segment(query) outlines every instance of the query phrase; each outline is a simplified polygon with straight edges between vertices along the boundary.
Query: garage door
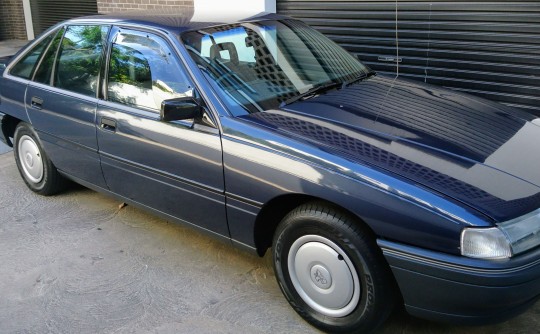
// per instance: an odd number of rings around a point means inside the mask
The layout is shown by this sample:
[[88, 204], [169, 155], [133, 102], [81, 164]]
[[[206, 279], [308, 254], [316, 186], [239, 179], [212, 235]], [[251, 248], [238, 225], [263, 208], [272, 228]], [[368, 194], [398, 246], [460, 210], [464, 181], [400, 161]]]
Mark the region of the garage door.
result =
[[[448, 87], [521, 108], [540, 116], [540, 1], [501, 2], [491, 1], [472, 2], [458, 1], [397, 1], [397, 11], [398, 43], [396, 43], [396, 1], [357, 1], [277, 0], [277, 12], [302, 19], [322, 32], [359, 57], [362, 61], [378, 71], [390, 74], [396, 73], [396, 58], [401, 61], [399, 65], [399, 75]], [[396, 45], [399, 45], [399, 55], [396, 56]]]
[[97, 12], [97, 0], [30, 0], [33, 27], [35, 36], [36, 36], [51, 26], [61, 21], [76, 17], [87, 15], [96, 14]]

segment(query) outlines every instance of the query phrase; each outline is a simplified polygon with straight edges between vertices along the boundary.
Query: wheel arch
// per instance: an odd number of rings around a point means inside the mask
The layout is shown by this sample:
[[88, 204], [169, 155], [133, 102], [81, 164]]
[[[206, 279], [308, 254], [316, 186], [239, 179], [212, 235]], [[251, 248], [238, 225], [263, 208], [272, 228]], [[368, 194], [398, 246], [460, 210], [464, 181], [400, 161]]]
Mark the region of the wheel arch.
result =
[[1, 128], [1, 134], [4, 138], [5, 143], [9, 146], [13, 148], [13, 142], [15, 130], [17, 126], [20, 122], [23, 122], [21, 120], [10, 115], [5, 114], [3, 118], [2, 117]]
[[317, 202], [337, 210], [349, 216], [359, 224], [362, 224], [375, 238], [375, 233], [363, 219], [346, 208], [331, 201], [319, 197], [303, 194], [285, 194], [274, 198], [264, 204], [256, 219], [254, 229], [254, 237], [256, 250], [259, 256], [264, 256], [267, 250], [271, 247], [273, 238], [278, 225], [286, 215], [296, 208], [309, 202]]

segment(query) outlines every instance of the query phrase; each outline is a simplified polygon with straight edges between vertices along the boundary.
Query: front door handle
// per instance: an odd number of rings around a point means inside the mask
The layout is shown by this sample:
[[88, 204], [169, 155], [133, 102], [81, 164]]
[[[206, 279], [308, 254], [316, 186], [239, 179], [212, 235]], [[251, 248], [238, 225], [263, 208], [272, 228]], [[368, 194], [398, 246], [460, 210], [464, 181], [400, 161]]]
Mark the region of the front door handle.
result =
[[35, 96], [31, 98], [31, 106], [34, 108], [38, 109], [42, 109], [43, 99], [36, 96]]
[[106, 118], [101, 118], [101, 125], [100, 125], [102, 129], [115, 132], [116, 130], [116, 121]]

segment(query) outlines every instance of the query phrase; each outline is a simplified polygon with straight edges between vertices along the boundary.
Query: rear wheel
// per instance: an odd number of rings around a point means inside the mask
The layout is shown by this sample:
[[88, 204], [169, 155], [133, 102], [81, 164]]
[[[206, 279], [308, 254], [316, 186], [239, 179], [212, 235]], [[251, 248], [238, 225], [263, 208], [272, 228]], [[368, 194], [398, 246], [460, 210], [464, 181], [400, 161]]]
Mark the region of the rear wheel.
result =
[[14, 136], [14, 153], [17, 166], [20, 173], [27, 186], [33, 191], [42, 195], [53, 195], [64, 189], [67, 181], [61, 176], [44, 151], [33, 128], [28, 123], [20, 122], [16, 128]]
[[326, 205], [314, 203], [301, 206], [287, 215], [279, 225], [274, 239], [273, 250], [274, 267], [280, 288], [294, 309], [309, 322], [320, 329], [333, 332], [369, 332], [374, 330], [387, 319], [395, 304], [394, 285], [391, 274], [382, 254], [376, 245], [372, 233], [349, 217]]

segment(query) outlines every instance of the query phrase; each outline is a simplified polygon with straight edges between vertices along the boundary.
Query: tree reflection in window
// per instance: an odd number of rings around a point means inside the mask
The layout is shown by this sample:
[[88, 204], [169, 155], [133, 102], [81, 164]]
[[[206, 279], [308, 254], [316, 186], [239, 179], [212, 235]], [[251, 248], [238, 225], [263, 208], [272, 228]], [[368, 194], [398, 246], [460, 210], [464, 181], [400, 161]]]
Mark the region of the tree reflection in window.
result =
[[140, 107], [154, 111], [160, 110], [162, 100], [192, 95], [192, 89], [187, 78], [164, 42], [157, 37], [151, 38], [146, 35], [129, 34], [125, 33], [118, 36], [112, 48], [108, 76], [108, 100], [136, 107]]
[[150, 67], [145, 57], [138, 51], [129, 47], [121, 45], [114, 45], [112, 51], [109, 71], [108, 90], [108, 100], [134, 106], [138, 105], [150, 108], [155, 108], [154, 101], [150, 99], [152, 84]]
[[86, 95], [92, 96], [96, 95], [101, 56], [102, 51], [109, 27], [103, 26], [69, 26], [62, 41], [61, 49], [59, 54], [58, 67], [54, 82], [54, 86]]

